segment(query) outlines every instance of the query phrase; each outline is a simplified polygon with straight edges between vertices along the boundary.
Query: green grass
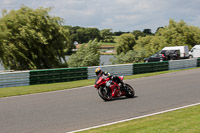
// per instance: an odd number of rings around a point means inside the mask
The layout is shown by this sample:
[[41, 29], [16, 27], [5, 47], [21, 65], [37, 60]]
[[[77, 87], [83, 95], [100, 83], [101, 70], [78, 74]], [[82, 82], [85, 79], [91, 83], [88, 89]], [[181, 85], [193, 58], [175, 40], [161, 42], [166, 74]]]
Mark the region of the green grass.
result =
[[79, 87], [91, 85], [94, 83], [94, 79], [89, 79], [91, 80], [84, 80], [68, 82], [57, 83], [47, 84], [34, 85], [26, 86], [12, 87], [0, 88], [0, 98], [3, 97], [15, 96], [19, 95], [23, 95], [37, 93], [47, 92], [61, 90], [74, 88]]
[[112, 36], [114, 37], [114, 41], [117, 42], [119, 42], [120, 38], [120, 36]]
[[113, 43], [101, 42], [100, 44], [103, 46], [111, 46], [115, 47], [117, 44], [118, 43]]
[[100, 43], [101, 45], [106, 46], [106, 45], [113, 46], [115, 47], [118, 43], [120, 38], [120, 36], [113, 36], [114, 40], [114, 42], [113, 43], [103, 42]]
[[[54, 91], [62, 90], [67, 89], [75, 88], [84, 86], [93, 85], [95, 81], [95, 79], [92, 79], [88, 80], [82, 80], [70, 82], [55, 83], [49, 84], [34, 85], [26, 86], [12, 87], [0, 88], [0, 98], [3, 97], [15, 96], [19, 95], [23, 95], [37, 93], [47, 92]], [[133, 79], [138, 78], [151, 76], [163, 74], [173, 72], [180, 71], [184, 71], [182, 70], [177, 70], [173, 71], [166, 71], [150, 73], [134, 75], [129, 76], [125, 76], [125, 80], [128, 79]], [[195, 69], [200, 69], [198, 68], [192, 68]], [[184, 69], [187, 70], [189, 69]]]
[[195, 106], [170, 112], [158, 115], [147, 117], [140, 119], [132, 120], [127, 122], [115, 124], [115, 125], [103, 127], [86, 131], [82, 132], [85, 133], [199, 133], [200, 131], [200, 105], [196, 106]]

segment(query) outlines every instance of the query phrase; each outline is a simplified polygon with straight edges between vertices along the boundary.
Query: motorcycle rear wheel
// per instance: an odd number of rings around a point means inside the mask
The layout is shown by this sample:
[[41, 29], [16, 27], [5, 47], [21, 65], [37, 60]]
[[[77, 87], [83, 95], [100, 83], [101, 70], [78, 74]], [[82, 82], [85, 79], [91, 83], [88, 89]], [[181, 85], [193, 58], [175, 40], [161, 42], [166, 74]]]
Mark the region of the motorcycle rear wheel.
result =
[[133, 87], [126, 83], [125, 82], [126, 94], [125, 96], [128, 98], [133, 98], [135, 96], [135, 92], [133, 88]]
[[106, 101], [108, 101], [112, 100], [112, 94], [109, 89], [104, 86], [102, 86], [98, 89], [98, 93], [101, 98]]

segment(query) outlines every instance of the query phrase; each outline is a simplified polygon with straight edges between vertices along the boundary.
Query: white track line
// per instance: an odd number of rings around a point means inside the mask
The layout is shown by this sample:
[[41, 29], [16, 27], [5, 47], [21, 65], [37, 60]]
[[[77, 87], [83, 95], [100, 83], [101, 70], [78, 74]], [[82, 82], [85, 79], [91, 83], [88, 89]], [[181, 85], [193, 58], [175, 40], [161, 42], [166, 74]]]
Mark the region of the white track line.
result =
[[194, 104], [188, 105], [176, 108], [163, 111], [155, 113], [145, 115], [131, 118], [119, 121], [109, 123], [96, 126], [91, 127], [78, 130], [67, 132], [65, 133], [73, 133], [83, 131], [92, 129], [102, 127], [111, 125], [119, 123], [126, 122], [132, 120], [138, 119], [146, 117], [160, 114], [173, 111], [189, 107], [193, 106], [200, 105], [200, 103], [196, 103]]

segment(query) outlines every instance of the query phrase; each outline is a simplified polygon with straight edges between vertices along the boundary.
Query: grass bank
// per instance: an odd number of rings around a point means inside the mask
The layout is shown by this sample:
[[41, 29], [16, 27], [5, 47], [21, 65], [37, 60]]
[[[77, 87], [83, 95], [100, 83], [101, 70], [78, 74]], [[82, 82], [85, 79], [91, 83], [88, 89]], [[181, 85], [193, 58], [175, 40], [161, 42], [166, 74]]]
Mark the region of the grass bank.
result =
[[[41, 93], [45, 92], [56, 91], [61, 90], [74, 88], [86, 86], [91, 85], [93, 85], [95, 81], [95, 79], [92, 79], [88, 80], [82, 80], [70, 82], [55, 83], [49, 84], [34, 85], [26, 86], [12, 87], [0, 88], [0, 98], [3, 97], [15, 96], [22, 95], [37, 93]], [[157, 75], [168, 73], [179, 71], [184, 71], [182, 70], [177, 70], [173, 71], [165, 71], [152, 73], [142, 74], [127, 76], [125, 76], [125, 80], [128, 79], [133, 79], [137, 78], [146, 77]], [[195, 69], [199, 69], [197, 68], [192, 68]], [[187, 70], [189, 69], [184, 69]]]
[[86, 131], [82, 132], [85, 133], [135, 133], [184, 133], [199, 133], [200, 131], [200, 105], [196, 106], [195, 106], [178, 110], [171, 112], [166, 113], [148, 117], [140, 119], [132, 120], [127, 122], [115, 124], [115, 125], [103, 127]]

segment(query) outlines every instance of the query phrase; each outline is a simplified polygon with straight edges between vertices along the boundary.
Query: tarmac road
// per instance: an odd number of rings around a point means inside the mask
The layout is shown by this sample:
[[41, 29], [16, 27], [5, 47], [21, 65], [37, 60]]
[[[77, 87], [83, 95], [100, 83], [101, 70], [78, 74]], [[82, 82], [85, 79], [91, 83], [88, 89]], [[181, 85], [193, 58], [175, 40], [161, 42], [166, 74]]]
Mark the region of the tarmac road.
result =
[[96, 89], [92, 86], [79, 88], [75, 89], [52, 92], [38, 94], [34, 94], [22, 96], [17, 96], [5, 98], [0, 98], [0, 133], [64, 133], [70, 131], [89, 127], [112, 122], [161, 111], [200, 102], [200, 69], [194, 69], [185, 71], [166, 74], [125, 81], [134, 87], [136, 93], [136, 97], [130, 99], [122, 98], [108, 102], [104, 102], [98, 95]]

